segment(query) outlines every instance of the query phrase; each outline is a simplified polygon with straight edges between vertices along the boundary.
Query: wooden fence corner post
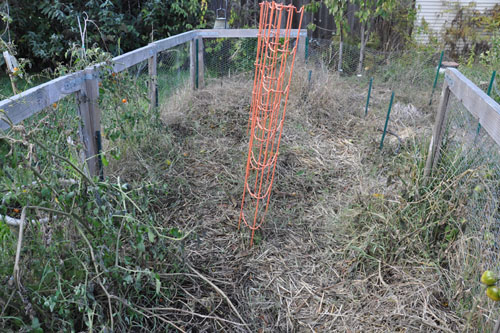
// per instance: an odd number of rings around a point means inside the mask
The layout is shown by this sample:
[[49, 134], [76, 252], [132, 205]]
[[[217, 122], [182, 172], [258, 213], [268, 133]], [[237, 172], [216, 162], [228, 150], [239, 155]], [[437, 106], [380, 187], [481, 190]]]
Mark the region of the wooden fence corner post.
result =
[[201, 37], [198, 37], [198, 55], [197, 53], [198, 61], [198, 83], [199, 81], [198, 87], [203, 89], [204, 85], [204, 50], [203, 37], [199, 36]]
[[195, 41], [196, 38], [190, 40], [190, 84], [193, 91], [196, 87], [196, 82], [195, 84], [196, 78], [196, 54]]
[[101, 153], [101, 128], [100, 124], [101, 116], [101, 112], [98, 103], [99, 90], [98, 81], [98, 72], [91, 68], [87, 68], [85, 72], [83, 89], [79, 91], [77, 95], [79, 100], [79, 113], [81, 118], [80, 133], [85, 151], [85, 155], [90, 176], [99, 176], [102, 180], [104, 176], [102, 165], [102, 161], [99, 154]]
[[157, 55], [156, 51], [155, 51], [152, 57], [148, 58], [148, 63], [149, 85], [149, 89], [150, 107], [150, 111], [154, 110], [158, 105], [157, 94]]
[[446, 124], [447, 112], [447, 108], [450, 95], [450, 89], [447, 80], [446, 74], [440, 98], [440, 101], [430, 143], [428, 154], [424, 171], [424, 178], [430, 176], [434, 167], [436, 166], [440, 156], [440, 150], [442, 141], [443, 133], [443, 129]]

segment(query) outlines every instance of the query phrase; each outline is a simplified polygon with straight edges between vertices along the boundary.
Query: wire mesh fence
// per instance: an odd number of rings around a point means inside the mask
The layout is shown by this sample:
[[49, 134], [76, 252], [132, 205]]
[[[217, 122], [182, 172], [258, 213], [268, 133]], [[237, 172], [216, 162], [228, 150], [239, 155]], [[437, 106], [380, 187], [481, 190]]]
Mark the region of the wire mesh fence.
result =
[[[487, 270], [498, 272], [500, 268], [499, 261], [500, 213], [499, 209], [500, 181], [500, 150], [498, 145], [489, 134], [478, 126], [478, 121], [464, 106], [458, 97], [451, 94], [448, 104], [443, 137], [442, 145], [439, 151], [440, 157], [434, 177], [434, 191], [443, 193], [437, 203], [443, 206], [440, 214], [436, 215], [438, 223], [434, 228], [440, 228], [443, 232], [444, 237], [441, 241], [445, 244], [451, 243], [460, 238], [462, 244], [456, 244], [457, 248], [462, 248], [453, 256], [455, 261], [450, 263], [456, 270], [462, 272], [465, 280], [477, 281], [470, 286], [472, 298], [478, 301], [484, 298], [484, 290], [477, 280], [478, 273]], [[457, 302], [456, 307], [465, 311], [478, 311], [473, 305], [463, 301], [466, 296], [455, 297]], [[495, 311], [492, 302], [483, 305], [490, 311]], [[453, 281], [449, 284], [458, 283]]]
[[220, 79], [224, 77], [229, 77], [240, 74], [253, 74], [257, 45], [257, 38], [212, 38], [203, 40], [204, 46], [204, 60], [205, 70], [204, 77], [208, 84], [212, 79]]
[[177, 46], [158, 53], [157, 56], [157, 92], [158, 96], [157, 100], [159, 105], [160, 105], [179, 88], [185, 87], [189, 83], [190, 65], [190, 48], [189, 43], [184, 43]]
[[311, 39], [308, 41], [307, 54], [307, 60], [309, 64], [322, 67], [329, 70], [338, 71], [345, 75], [352, 75], [361, 74], [364, 76], [376, 76], [381, 80], [385, 82], [395, 82], [416, 85], [429, 84], [423, 78], [427, 79], [433, 75], [438, 64], [439, 56], [439, 52], [427, 52], [414, 50], [412, 49], [386, 52], [366, 47], [364, 54], [364, 61], [359, 69], [360, 50], [359, 46], [346, 43], [342, 43], [342, 52], [340, 42], [328, 39]]

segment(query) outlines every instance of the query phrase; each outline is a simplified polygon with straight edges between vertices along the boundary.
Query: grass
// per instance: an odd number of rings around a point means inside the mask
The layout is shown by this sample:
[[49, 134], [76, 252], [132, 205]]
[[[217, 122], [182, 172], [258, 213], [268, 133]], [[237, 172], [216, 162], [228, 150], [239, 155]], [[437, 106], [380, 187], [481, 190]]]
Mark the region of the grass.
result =
[[[25, 206], [29, 220], [49, 219], [49, 223], [28, 223], [21, 237], [17, 228], [0, 222], [0, 275], [5, 277], [0, 288], [0, 325], [12, 331], [100, 330], [169, 331], [398, 331], [490, 331], [499, 311], [486, 298], [478, 282], [482, 269], [498, 269], [496, 253], [498, 170], [488, 137], [481, 134], [476, 151], [469, 136], [459, 136], [474, 126], [455, 102], [442, 160], [429, 183], [424, 181], [423, 173], [434, 108], [428, 106], [433, 74], [433, 55], [406, 54], [370, 72], [375, 77], [369, 114], [363, 117], [369, 77], [346, 77], [310, 64], [295, 67], [269, 216], [250, 249], [248, 229], [237, 230], [247, 146], [247, 127], [252, 74], [238, 74], [193, 92], [186, 86], [160, 76], [159, 84], [165, 98], [158, 113], [150, 113], [144, 84], [129, 74], [104, 80], [101, 93], [105, 155], [108, 163], [104, 182], [82, 176], [84, 165], [80, 157], [74, 102], [69, 98], [1, 140], [2, 170], [0, 214], [19, 218]], [[398, 137], [389, 135], [381, 152], [378, 148], [391, 91], [397, 91], [389, 128]], [[18, 239], [22, 240], [18, 274], [13, 274]], [[307, 80], [309, 70], [313, 70], [312, 81]]]

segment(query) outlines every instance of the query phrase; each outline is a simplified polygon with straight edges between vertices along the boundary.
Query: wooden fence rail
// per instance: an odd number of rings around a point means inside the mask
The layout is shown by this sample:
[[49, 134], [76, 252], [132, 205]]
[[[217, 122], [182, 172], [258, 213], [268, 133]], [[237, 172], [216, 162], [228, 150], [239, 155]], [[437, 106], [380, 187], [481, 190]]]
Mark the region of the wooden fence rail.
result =
[[[203, 38], [256, 38], [258, 34], [258, 29], [213, 29], [209, 30], [194, 30], [160, 40], [112, 59], [110, 69], [104, 64], [95, 65], [81, 71], [60, 77], [30, 89], [0, 102], [0, 108], [11, 121], [15, 125], [57, 102], [68, 95], [75, 94], [78, 100], [80, 117], [83, 123], [80, 130], [87, 160], [90, 175], [102, 175], [102, 170], [96, 157], [99, 152], [100, 132], [100, 111], [98, 103], [98, 83], [101, 72], [107, 70], [115, 72], [120, 72], [143, 61], [148, 61], [148, 71], [150, 78], [148, 95], [151, 101], [151, 107], [157, 106], [157, 54], [161, 52], [190, 41], [191, 49], [190, 53], [191, 85], [194, 89], [199, 85], [203, 85], [202, 81], [204, 68], [203, 63]], [[298, 51], [301, 57], [305, 58], [305, 40], [307, 36], [307, 31], [291, 30], [291, 38], [298, 38]], [[5, 131], [10, 127], [8, 123], [2, 120], [0, 114], [0, 130]], [[196, 81], [196, 77], [201, 78], [200, 82]], [[198, 44], [198, 53], [194, 48]]]
[[429, 176], [439, 160], [440, 152], [444, 129], [447, 117], [447, 108], [450, 95], [453, 94], [474, 117], [478, 119], [479, 123], [499, 146], [500, 144], [500, 105], [455, 68], [447, 68], [445, 74], [445, 79], [443, 85], [440, 101], [431, 139], [428, 155], [424, 172], [424, 176]]

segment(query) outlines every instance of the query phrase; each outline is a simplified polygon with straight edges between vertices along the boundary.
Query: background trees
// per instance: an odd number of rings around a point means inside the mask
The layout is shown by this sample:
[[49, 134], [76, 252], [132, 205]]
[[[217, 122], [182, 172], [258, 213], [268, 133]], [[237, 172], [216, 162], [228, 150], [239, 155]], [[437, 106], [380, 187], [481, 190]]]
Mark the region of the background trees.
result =
[[163, 38], [196, 28], [204, 27], [206, 21], [207, 5], [206, 0], [175, 0], [171, 1], [149, 0], [44, 0], [38, 1], [19, 0], [15, 1], [4, 1], [1, 10], [3, 21], [3, 39], [13, 41], [18, 47], [18, 52], [21, 57], [30, 59], [39, 68], [53, 65], [64, 58], [66, 51], [71, 49], [76, 42], [81, 46], [82, 34], [85, 38], [85, 46], [89, 47], [96, 44], [113, 54], [123, 53], [147, 44], [150, 40]]

